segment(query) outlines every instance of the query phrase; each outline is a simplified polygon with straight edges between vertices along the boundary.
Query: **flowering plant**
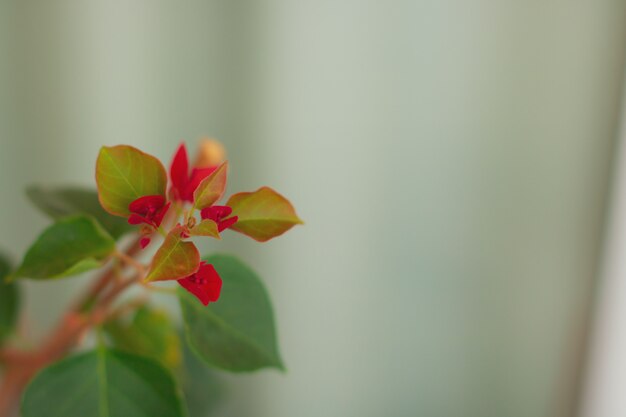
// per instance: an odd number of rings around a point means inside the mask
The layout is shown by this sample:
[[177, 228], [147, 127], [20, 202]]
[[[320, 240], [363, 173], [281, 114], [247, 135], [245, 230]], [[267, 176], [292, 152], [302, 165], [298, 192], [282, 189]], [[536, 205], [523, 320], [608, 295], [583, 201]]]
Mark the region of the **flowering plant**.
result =
[[[220, 203], [226, 188], [228, 169], [222, 146], [217, 142], [208, 140], [201, 143], [195, 164], [190, 167], [186, 147], [182, 143], [174, 155], [168, 175], [160, 160], [131, 146], [123, 145], [102, 148], [96, 162], [96, 191], [71, 188], [46, 189], [35, 187], [28, 190], [29, 197], [37, 207], [54, 219], [27, 251], [20, 265], [13, 270], [4, 258], [0, 258], [0, 365], [4, 371], [0, 391], [0, 417], [12, 416], [21, 397], [21, 416], [26, 417], [160, 417], [188, 416], [183, 394], [186, 378], [181, 370], [182, 345], [170, 317], [151, 303], [151, 292], [168, 292], [178, 297], [182, 312], [186, 344], [197, 359], [211, 367], [234, 372], [246, 372], [268, 367], [284, 369], [277, 345], [271, 304], [261, 281], [249, 267], [233, 256], [220, 254], [201, 257], [193, 239], [220, 239], [223, 232], [234, 231], [261, 242], [277, 237], [301, 222], [289, 201], [269, 187], [231, 195], [225, 203]], [[44, 341], [28, 349], [15, 336], [19, 313], [19, 284], [21, 279], [46, 280], [65, 278], [95, 269], [102, 269]], [[73, 353], [86, 345], [96, 346]], [[142, 260], [152, 252], [149, 263]], [[175, 288], [162, 283], [175, 282]]]

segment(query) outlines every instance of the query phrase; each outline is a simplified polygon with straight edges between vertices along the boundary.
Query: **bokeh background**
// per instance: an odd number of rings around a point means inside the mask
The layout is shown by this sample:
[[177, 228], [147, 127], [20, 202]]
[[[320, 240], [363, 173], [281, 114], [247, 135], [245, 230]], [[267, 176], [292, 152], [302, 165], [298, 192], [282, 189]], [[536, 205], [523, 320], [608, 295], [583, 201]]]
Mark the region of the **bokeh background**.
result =
[[[184, 1], [5, 1], [0, 4], [0, 248], [18, 258], [48, 221], [29, 205], [22, 190], [31, 183], [93, 185], [94, 162], [100, 146], [127, 142], [168, 161], [181, 139], [192, 145], [203, 136], [217, 137], [228, 147], [231, 164], [230, 191], [251, 190], [268, 183], [291, 199], [307, 224], [263, 246], [241, 236], [228, 236], [219, 250], [234, 251], [260, 271], [273, 298], [286, 374], [268, 371], [246, 376], [222, 376], [223, 395], [211, 416], [236, 417], [392, 416], [457, 417], [566, 417], [577, 415], [583, 395], [602, 254], [621, 107], [626, 45], [626, 2], [619, 0], [569, 1], [450, 0]], [[28, 283], [28, 327], [35, 336], [53, 323], [64, 305], [88, 277], [65, 283]]]

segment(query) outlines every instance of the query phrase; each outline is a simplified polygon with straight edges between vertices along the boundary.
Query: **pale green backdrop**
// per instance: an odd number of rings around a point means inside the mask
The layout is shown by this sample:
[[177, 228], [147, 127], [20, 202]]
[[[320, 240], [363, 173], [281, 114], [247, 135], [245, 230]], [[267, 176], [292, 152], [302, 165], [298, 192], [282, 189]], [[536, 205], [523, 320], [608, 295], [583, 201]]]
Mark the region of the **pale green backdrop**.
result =
[[[291, 1], [4, 1], [0, 6], [0, 187], [1, 191], [0, 246], [18, 257], [46, 222], [30, 207], [20, 191], [28, 183], [93, 185], [93, 164], [101, 144], [130, 143], [167, 160], [181, 138], [192, 142], [204, 134], [219, 138], [230, 148], [232, 191], [253, 189], [268, 183], [291, 198], [307, 225], [263, 246], [236, 235], [227, 239], [225, 246], [256, 266], [265, 278], [275, 304], [282, 352], [290, 372], [224, 378], [229, 388], [215, 415], [234, 417], [570, 417], [574, 412], [584, 353], [586, 326], [598, 258], [623, 74], [626, 33], [626, 2], [619, 0], [569, 1], [444, 0], [384, 1], [346, 0]], [[35, 335], [54, 321], [60, 307], [86, 278], [77, 278], [68, 285], [37, 283], [28, 285], [28, 326]]]

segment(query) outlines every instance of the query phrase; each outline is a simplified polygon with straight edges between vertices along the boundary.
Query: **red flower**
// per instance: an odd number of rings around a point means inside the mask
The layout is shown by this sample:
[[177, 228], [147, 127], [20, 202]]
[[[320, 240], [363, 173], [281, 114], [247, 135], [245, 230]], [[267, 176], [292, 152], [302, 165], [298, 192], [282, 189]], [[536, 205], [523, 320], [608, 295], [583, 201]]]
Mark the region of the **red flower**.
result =
[[232, 208], [228, 206], [222, 206], [214, 205], [201, 210], [201, 218], [213, 220], [218, 226], [218, 231], [221, 232], [234, 224], [238, 221], [238, 216], [228, 217], [232, 212]]
[[128, 224], [137, 225], [143, 223], [147, 224], [155, 228], [159, 227], [171, 203], [165, 203], [165, 198], [160, 195], [152, 195], [138, 198], [129, 204], [129, 209], [132, 213], [128, 220]]
[[170, 192], [173, 199], [183, 201], [193, 202], [193, 193], [203, 179], [210, 175], [218, 166], [204, 167], [193, 167], [190, 174], [186, 148], [183, 142], [179, 147], [175, 155], [170, 168], [171, 187]]
[[197, 272], [187, 277], [177, 280], [178, 283], [202, 302], [205, 306], [209, 304], [209, 302], [214, 302], [218, 300], [220, 295], [222, 284], [222, 280], [212, 265], [202, 261]]

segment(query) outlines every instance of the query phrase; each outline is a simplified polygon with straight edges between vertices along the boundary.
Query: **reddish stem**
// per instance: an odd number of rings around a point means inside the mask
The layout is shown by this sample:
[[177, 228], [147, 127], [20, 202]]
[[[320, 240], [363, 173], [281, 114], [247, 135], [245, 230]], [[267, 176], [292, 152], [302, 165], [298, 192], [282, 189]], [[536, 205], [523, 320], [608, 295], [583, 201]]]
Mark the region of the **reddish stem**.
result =
[[[102, 275], [95, 279], [91, 286], [79, 297], [37, 350], [30, 352], [24, 352], [6, 348], [0, 350], [0, 362], [5, 365], [5, 372], [0, 387], [0, 417], [11, 417], [17, 410], [17, 406], [23, 390], [32, 377], [41, 369], [51, 363], [61, 358], [77, 345], [86, 331], [91, 327], [102, 322], [107, 316], [109, 308], [118, 295], [141, 278], [138, 274], [135, 278], [117, 282], [113, 279], [117, 276], [114, 269], [111, 265]], [[130, 257], [136, 255], [140, 249], [138, 239], [124, 253]]]

